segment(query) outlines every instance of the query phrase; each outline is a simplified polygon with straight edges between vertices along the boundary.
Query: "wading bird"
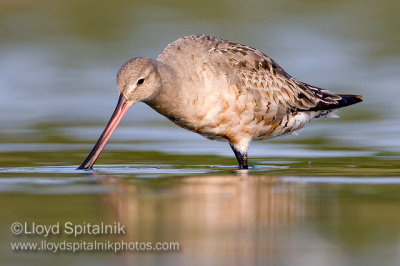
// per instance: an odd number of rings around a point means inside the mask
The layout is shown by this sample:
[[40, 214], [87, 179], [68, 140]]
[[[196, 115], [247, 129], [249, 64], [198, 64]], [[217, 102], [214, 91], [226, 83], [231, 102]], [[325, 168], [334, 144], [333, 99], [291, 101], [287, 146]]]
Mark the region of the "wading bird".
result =
[[239, 164], [239, 169], [248, 169], [247, 151], [250, 141], [266, 139], [293, 133], [314, 119], [331, 115], [338, 108], [361, 102], [362, 95], [335, 94], [327, 90], [309, 85], [294, 78], [285, 72], [276, 62], [260, 51], [247, 46], [204, 35], [191, 35], [177, 40], [166, 47], [156, 60], [140, 57], [129, 60], [120, 69], [117, 76], [117, 83], [120, 96], [114, 112], [104, 131], [88, 156], [78, 169], [91, 169], [96, 160], [120, 121], [131, 106], [138, 102], [143, 102], [181, 127], [199, 134], [209, 139], [227, 141], [232, 149]]

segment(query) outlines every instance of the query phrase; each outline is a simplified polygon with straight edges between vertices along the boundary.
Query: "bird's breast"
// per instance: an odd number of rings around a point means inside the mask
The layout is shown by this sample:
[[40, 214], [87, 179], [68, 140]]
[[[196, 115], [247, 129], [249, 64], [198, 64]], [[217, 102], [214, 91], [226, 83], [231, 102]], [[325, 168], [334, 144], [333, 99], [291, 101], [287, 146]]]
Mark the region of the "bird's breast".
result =
[[189, 83], [190, 86], [177, 90], [171, 90], [159, 95], [156, 100], [148, 104], [154, 109], [172, 121], [179, 126], [202, 135], [210, 139], [227, 140], [233, 143], [240, 142], [241, 139], [264, 139], [286, 134], [298, 129], [308, 120], [307, 117], [300, 116], [294, 117], [294, 115], [288, 112], [285, 107], [270, 101], [266, 98], [258, 91], [244, 90], [240, 90], [236, 84], [228, 84], [227, 82], [216, 81], [209, 83], [196, 83], [203, 85], [196, 87]]

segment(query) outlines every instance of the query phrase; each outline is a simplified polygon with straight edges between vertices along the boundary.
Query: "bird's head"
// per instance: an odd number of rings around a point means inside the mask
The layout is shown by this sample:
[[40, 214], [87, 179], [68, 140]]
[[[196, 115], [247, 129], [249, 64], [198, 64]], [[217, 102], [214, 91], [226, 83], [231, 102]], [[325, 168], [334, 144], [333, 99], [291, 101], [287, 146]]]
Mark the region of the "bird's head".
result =
[[117, 82], [119, 93], [124, 96], [126, 100], [132, 104], [141, 101], [151, 98], [161, 87], [161, 79], [157, 67], [156, 63], [153, 59], [139, 57], [130, 60], [123, 65], [119, 71], [117, 77]]
[[122, 118], [132, 105], [140, 101], [145, 101], [152, 98], [158, 92], [161, 87], [161, 80], [156, 63], [154, 60], [147, 58], [134, 58], [125, 63], [118, 72], [117, 78], [117, 82], [119, 93], [119, 100], [114, 112], [102, 134], [90, 153], [82, 164], [77, 169], [91, 169], [96, 160], [109, 139], [121, 120]]

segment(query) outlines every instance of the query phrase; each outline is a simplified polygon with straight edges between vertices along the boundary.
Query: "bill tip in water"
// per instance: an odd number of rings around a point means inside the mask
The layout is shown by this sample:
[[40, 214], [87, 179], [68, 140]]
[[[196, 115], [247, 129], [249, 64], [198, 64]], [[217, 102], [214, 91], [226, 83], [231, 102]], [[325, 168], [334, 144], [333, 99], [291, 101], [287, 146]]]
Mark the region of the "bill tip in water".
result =
[[93, 170], [93, 166], [85, 167], [87, 166], [81, 165], [75, 169], [78, 170]]

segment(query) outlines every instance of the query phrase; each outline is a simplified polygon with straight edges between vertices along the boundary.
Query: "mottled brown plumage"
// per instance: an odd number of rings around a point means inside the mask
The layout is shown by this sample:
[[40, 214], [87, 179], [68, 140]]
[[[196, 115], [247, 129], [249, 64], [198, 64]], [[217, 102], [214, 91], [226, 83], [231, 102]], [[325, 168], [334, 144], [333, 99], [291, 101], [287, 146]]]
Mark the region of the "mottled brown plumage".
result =
[[[247, 168], [247, 149], [250, 141], [270, 138], [295, 132], [314, 119], [328, 116], [338, 108], [362, 101], [360, 95], [339, 95], [304, 83], [290, 76], [273, 60], [259, 51], [247, 46], [204, 35], [192, 35], [177, 40], [166, 47], [156, 60], [145, 58], [135, 58], [127, 62], [119, 71], [117, 81], [121, 96], [118, 107], [127, 109], [136, 102], [142, 101], [180, 126], [200, 134], [209, 139], [224, 140], [229, 142], [239, 162], [239, 168]], [[109, 125], [91, 153], [80, 168], [91, 168], [98, 155], [118, 123], [110, 120]], [[113, 128], [111, 132], [106, 132], [108, 127]], [[115, 114], [120, 120], [123, 115]]]

